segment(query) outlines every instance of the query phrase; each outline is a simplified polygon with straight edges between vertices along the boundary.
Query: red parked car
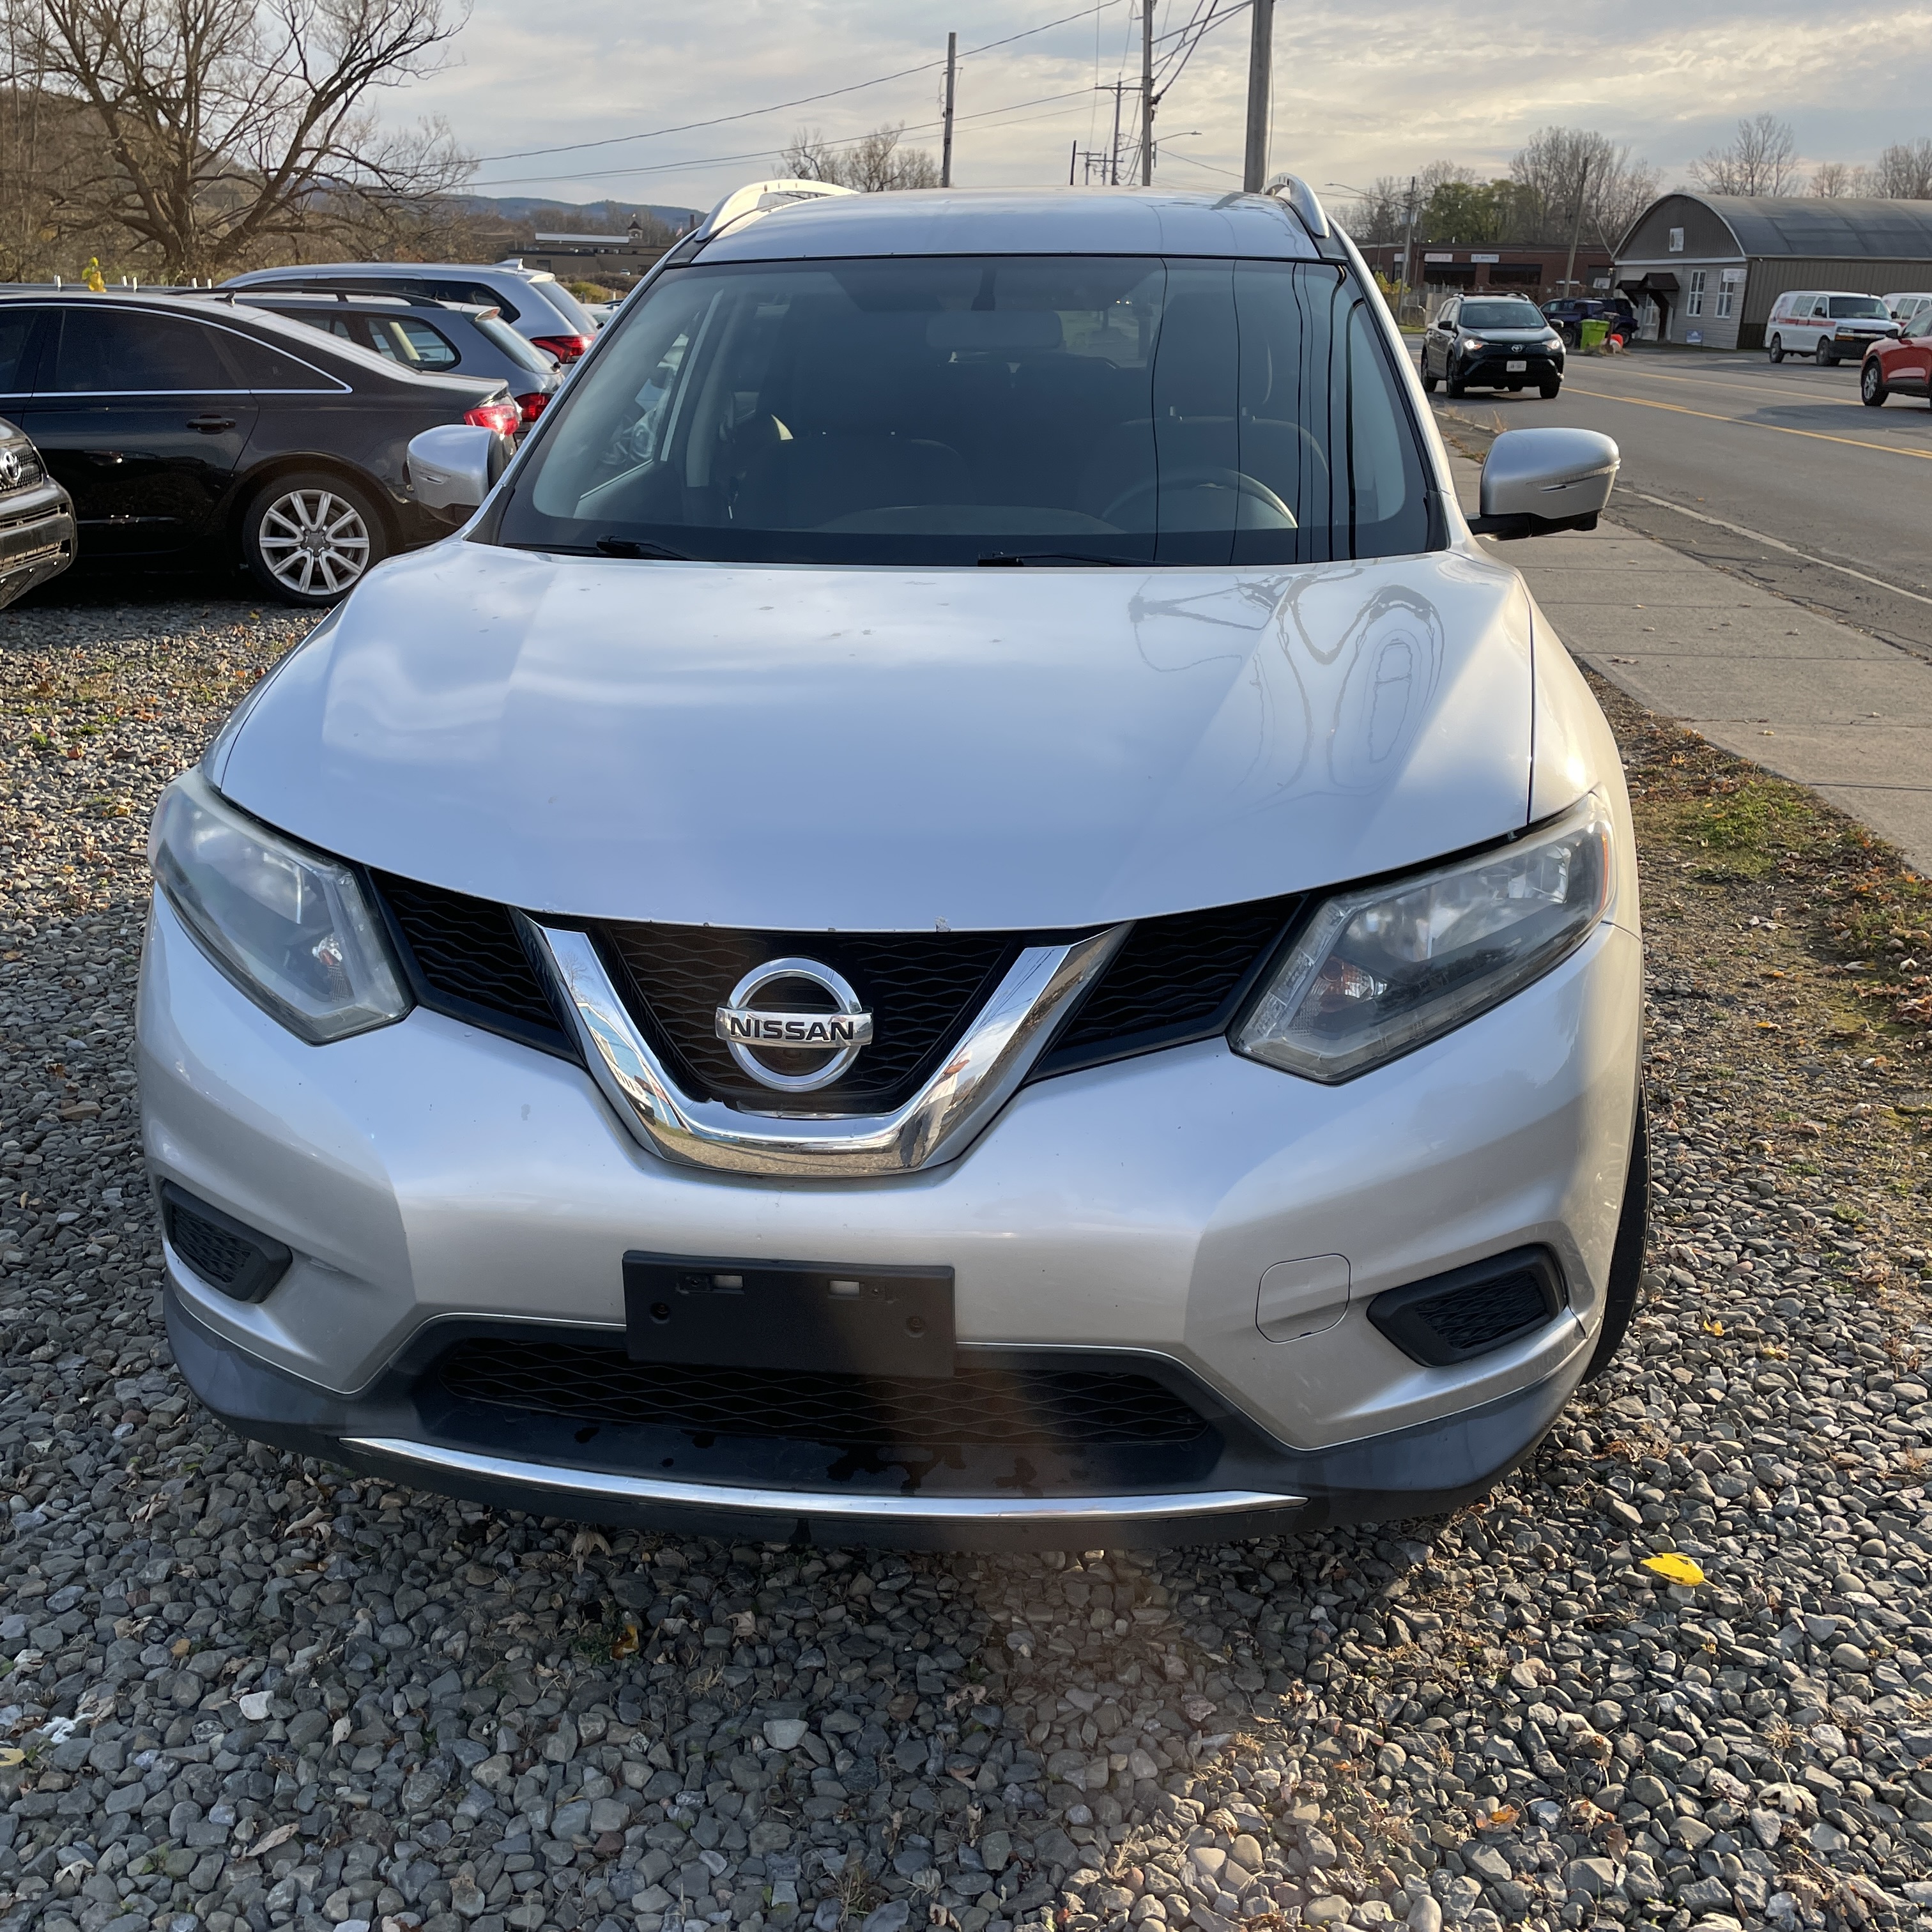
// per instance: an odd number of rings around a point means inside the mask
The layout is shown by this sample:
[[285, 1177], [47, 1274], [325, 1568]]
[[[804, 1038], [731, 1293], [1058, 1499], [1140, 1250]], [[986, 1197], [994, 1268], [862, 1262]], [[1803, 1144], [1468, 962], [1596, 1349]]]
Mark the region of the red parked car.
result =
[[1861, 368], [1860, 388], [1862, 401], [1868, 406], [1880, 406], [1892, 393], [1932, 399], [1932, 307], [1916, 315], [1900, 337], [1875, 342], [1867, 350]]

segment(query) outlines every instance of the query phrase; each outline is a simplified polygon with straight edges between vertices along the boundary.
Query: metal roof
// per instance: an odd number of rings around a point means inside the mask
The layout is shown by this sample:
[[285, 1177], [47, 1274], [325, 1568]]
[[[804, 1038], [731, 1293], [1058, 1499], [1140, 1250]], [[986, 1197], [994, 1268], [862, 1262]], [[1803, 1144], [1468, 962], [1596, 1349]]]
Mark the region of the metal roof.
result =
[[704, 250], [704, 261], [968, 254], [1158, 255], [1313, 260], [1317, 252], [1305, 228], [1280, 200], [1261, 194], [1054, 189], [938, 190], [828, 196], [778, 206], [720, 233]]
[[1932, 200], [1792, 196], [1734, 196], [1688, 194], [1681, 197], [1702, 203], [1730, 227], [1744, 256], [1850, 259], [1932, 258]]

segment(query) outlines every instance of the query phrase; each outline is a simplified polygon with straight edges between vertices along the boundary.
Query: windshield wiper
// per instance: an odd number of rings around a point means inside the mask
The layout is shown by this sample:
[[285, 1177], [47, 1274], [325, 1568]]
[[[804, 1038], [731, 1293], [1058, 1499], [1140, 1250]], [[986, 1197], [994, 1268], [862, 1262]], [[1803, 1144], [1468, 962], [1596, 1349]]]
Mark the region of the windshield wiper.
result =
[[976, 560], [981, 567], [1019, 567], [1031, 566], [1074, 565], [1133, 567], [1137, 560], [1097, 554], [1066, 551], [1043, 551], [1026, 553], [994, 552], [980, 554]]
[[592, 547], [597, 553], [609, 556], [629, 559], [686, 561], [691, 560], [686, 554], [657, 544], [606, 536], [596, 539]]

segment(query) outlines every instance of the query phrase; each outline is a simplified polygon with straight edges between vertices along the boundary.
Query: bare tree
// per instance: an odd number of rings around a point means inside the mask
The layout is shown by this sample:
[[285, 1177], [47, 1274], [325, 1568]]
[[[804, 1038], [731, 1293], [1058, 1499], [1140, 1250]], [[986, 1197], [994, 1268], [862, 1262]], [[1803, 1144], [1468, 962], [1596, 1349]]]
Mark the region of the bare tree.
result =
[[1540, 130], [1511, 160], [1511, 176], [1519, 190], [1520, 216], [1526, 239], [1551, 239], [1577, 230], [1594, 236], [1602, 245], [1611, 248], [1658, 193], [1658, 176], [1647, 164], [1631, 160], [1629, 149], [1597, 131], [1550, 126]]
[[1888, 199], [1932, 200], [1932, 139], [1922, 138], [1915, 142], [1896, 143], [1887, 147], [1879, 157], [1872, 192]]
[[1828, 199], [1857, 198], [1872, 194], [1871, 170], [1862, 165], [1830, 162], [1820, 164], [1811, 177], [1808, 191], [1814, 197]]
[[800, 130], [781, 155], [780, 164], [794, 178], [823, 181], [869, 193], [938, 187], [940, 171], [928, 151], [901, 148], [902, 128], [883, 125], [854, 141], [828, 142], [818, 130]]
[[164, 277], [220, 276], [274, 248], [351, 233], [394, 238], [436, 219], [436, 203], [467, 177], [472, 166], [438, 122], [400, 131], [384, 129], [372, 110], [378, 91], [436, 69], [464, 16], [445, 11], [445, 0], [9, 0], [16, 45], [48, 105], [88, 129], [84, 165], [62, 170], [51, 217], [60, 228], [122, 232]]
[[1402, 241], [1406, 233], [1410, 182], [1408, 177], [1378, 176], [1370, 191], [1340, 202], [1351, 211], [1344, 224], [1351, 236], [1362, 246]]
[[1732, 140], [1724, 148], [1710, 150], [1690, 170], [1694, 181], [1708, 192], [1723, 195], [1778, 196], [1786, 194], [1796, 184], [1798, 167], [1795, 135], [1790, 124], [1766, 112], [1739, 121]]

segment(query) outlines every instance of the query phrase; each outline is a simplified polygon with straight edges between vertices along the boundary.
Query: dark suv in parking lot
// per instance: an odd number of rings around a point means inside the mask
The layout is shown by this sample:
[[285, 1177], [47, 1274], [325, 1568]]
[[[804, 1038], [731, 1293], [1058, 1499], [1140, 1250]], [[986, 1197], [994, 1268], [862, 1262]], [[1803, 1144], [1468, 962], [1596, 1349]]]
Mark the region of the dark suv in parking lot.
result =
[[1516, 391], [1534, 386], [1544, 398], [1553, 398], [1560, 391], [1564, 364], [1564, 340], [1534, 304], [1520, 295], [1454, 296], [1444, 303], [1424, 338], [1420, 371], [1424, 390], [1433, 392], [1439, 379], [1450, 398], [1460, 397], [1469, 386]]
[[218, 296], [50, 293], [0, 298], [0, 415], [20, 424], [72, 499], [82, 561], [154, 568], [237, 560], [272, 593], [299, 604], [335, 602], [383, 557], [446, 535], [452, 520], [417, 503], [407, 484], [404, 453], [411, 436], [434, 426], [469, 422], [514, 434], [520, 414], [502, 380], [409, 371], [364, 349]]

